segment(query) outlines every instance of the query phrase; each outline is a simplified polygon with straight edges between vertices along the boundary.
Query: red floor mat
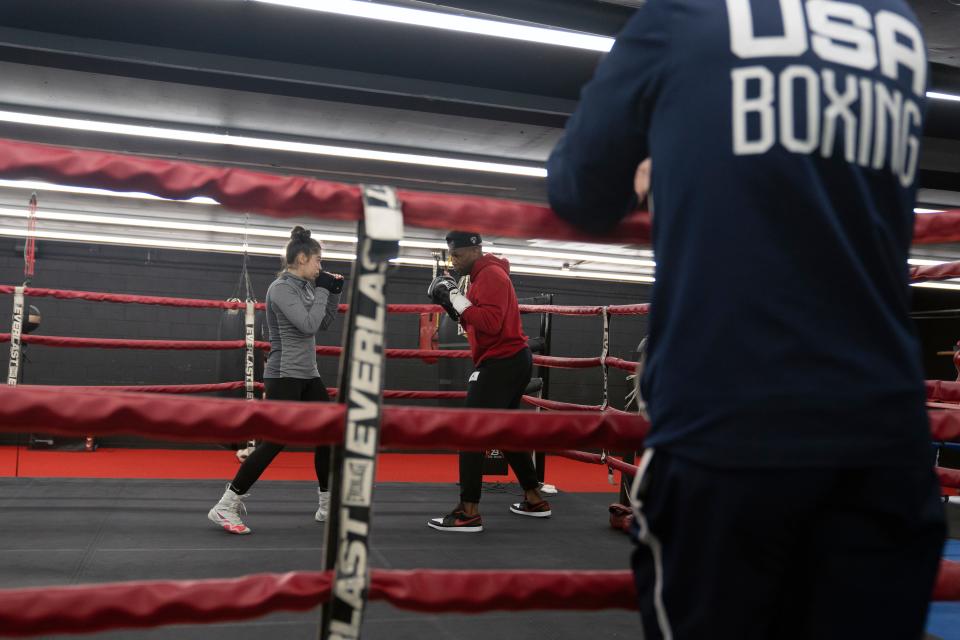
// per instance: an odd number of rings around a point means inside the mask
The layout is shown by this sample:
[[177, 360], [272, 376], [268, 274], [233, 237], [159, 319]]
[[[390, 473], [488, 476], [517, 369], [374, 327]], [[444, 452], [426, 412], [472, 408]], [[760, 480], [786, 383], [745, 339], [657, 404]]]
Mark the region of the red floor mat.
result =
[[[147, 479], [229, 479], [236, 471], [238, 464], [232, 450], [102, 449], [92, 453], [34, 450], [10, 446], [0, 448], [0, 477], [134, 478]], [[378, 460], [377, 481], [384, 482], [452, 483], [457, 481], [457, 456], [449, 454], [390, 454], [381, 454]], [[605, 467], [585, 464], [562, 458], [548, 457], [546, 481], [564, 491], [616, 493], [619, 487], [608, 484]], [[313, 454], [305, 452], [282, 452], [262, 476], [267, 480], [314, 480]], [[488, 481], [506, 480], [508, 478], [489, 476]], [[515, 480], [511, 471], [509, 481]], [[614, 480], [619, 483], [619, 473]]]

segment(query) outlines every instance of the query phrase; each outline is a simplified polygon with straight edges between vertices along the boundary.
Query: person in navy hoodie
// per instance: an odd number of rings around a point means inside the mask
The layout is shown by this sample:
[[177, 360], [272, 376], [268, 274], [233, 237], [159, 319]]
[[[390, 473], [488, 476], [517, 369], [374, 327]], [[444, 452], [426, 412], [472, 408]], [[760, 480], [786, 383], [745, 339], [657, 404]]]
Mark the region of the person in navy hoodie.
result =
[[633, 565], [647, 639], [921, 638], [945, 533], [939, 486], [934, 476], [919, 345], [910, 316], [907, 262], [912, 235], [917, 168], [927, 85], [926, 47], [915, 16], [905, 0], [725, 0], [649, 0], [631, 19], [581, 95], [581, 101], [548, 163], [549, 201], [558, 216], [589, 232], [608, 232], [635, 207], [634, 178], [642, 160], [652, 159], [653, 245], [657, 262], [647, 359], [640, 388], [653, 426], [634, 486], [637, 545]]
[[[505, 259], [482, 252], [482, 240], [479, 234], [452, 230], [446, 238], [454, 269], [461, 274], [469, 274], [470, 284], [466, 294], [461, 293], [457, 284], [448, 274], [433, 279], [427, 295], [465, 328], [476, 368], [469, 378], [466, 407], [497, 409], [517, 409], [531, 377], [532, 355], [522, 328], [517, 297], [509, 275], [509, 262]], [[449, 514], [429, 520], [427, 525], [438, 531], [477, 533], [484, 530], [479, 509], [484, 451], [462, 451], [459, 455], [460, 502]], [[510, 511], [517, 515], [542, 518], [552, 516], [551, 506], [539, 493], [539, 483], [530, 452], [503, 452], [526, 495], [524, 500], [511, 506]]]

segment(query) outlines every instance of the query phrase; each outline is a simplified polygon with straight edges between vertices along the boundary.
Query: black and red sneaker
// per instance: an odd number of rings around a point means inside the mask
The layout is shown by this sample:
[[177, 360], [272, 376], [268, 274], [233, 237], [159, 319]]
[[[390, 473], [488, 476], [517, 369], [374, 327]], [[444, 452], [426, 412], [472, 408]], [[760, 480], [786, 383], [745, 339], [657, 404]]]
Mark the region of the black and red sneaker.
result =
[[480, 515], [468, 516], [462, 509], [458, 508], [444, 516], [430, 519], [426, 524], [435, 530], [442, 531], [473, 533], [483, 532], [482, 519]]
[[537, 503], [532, 503], [525, 501], [518, 503], [511, 504], [510, 510], [512, 513], [525, 516], [542, 518], [549, 517], [553, 514], [549, 504], [545, 499]]

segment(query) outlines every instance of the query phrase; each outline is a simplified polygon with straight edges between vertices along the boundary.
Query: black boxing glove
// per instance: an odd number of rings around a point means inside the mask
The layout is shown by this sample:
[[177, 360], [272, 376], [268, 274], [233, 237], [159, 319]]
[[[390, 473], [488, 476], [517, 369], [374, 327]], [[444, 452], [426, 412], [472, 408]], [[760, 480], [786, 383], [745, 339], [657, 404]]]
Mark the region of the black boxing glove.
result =
[[442, 306], [450, 304], [451, 295], [453, 292], [460, 293], [457, 284], [449, 275], [442, 275], [435, 278], [428, 287], [427, 295], [434, 303]]
[[434, 279], [428, 287], [427, 294], [434, 303], [440, 305], [447, 313], [450, 318], [458, 322], [464, 310], [472, 305], [460, 291], [455, 281], [448, 275], [442, 275]]
[[315, 286], [319, 288], [323, 288], [327, 290], [332, 294], [337, 295], [342, 292], [344, 284], [344, 280], [343, 276], [335, 275], [321, 270], [315, 281]]

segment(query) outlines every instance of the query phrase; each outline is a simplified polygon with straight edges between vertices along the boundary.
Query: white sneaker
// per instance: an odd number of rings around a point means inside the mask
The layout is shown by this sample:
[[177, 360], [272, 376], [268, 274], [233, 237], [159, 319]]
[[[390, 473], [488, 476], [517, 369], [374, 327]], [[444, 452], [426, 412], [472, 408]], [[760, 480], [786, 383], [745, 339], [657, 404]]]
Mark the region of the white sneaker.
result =
[[555, 485], [541, 483], [539, 486], [539, 490], [541, 494], [550, 495], [554, 495], [558, 494], [558, 490]]
[[329, 491], [325, 491], [318, 488], [319, 504], [318, 510], [316, 511], [315, 518], [316, 522], [325, 522], [327, 519], [329, 511], [330, 493]]
[[250, 494], [239, 495], [233, 491], [228, 483], [225, 491], [219, 502], [208, 512], [208, 519], [221, 527], [228, 532], [233, 534], [244, 535], [252, 532], [240, 519], [241, 512], [246, 515], [246, 509], [243, 500]]

